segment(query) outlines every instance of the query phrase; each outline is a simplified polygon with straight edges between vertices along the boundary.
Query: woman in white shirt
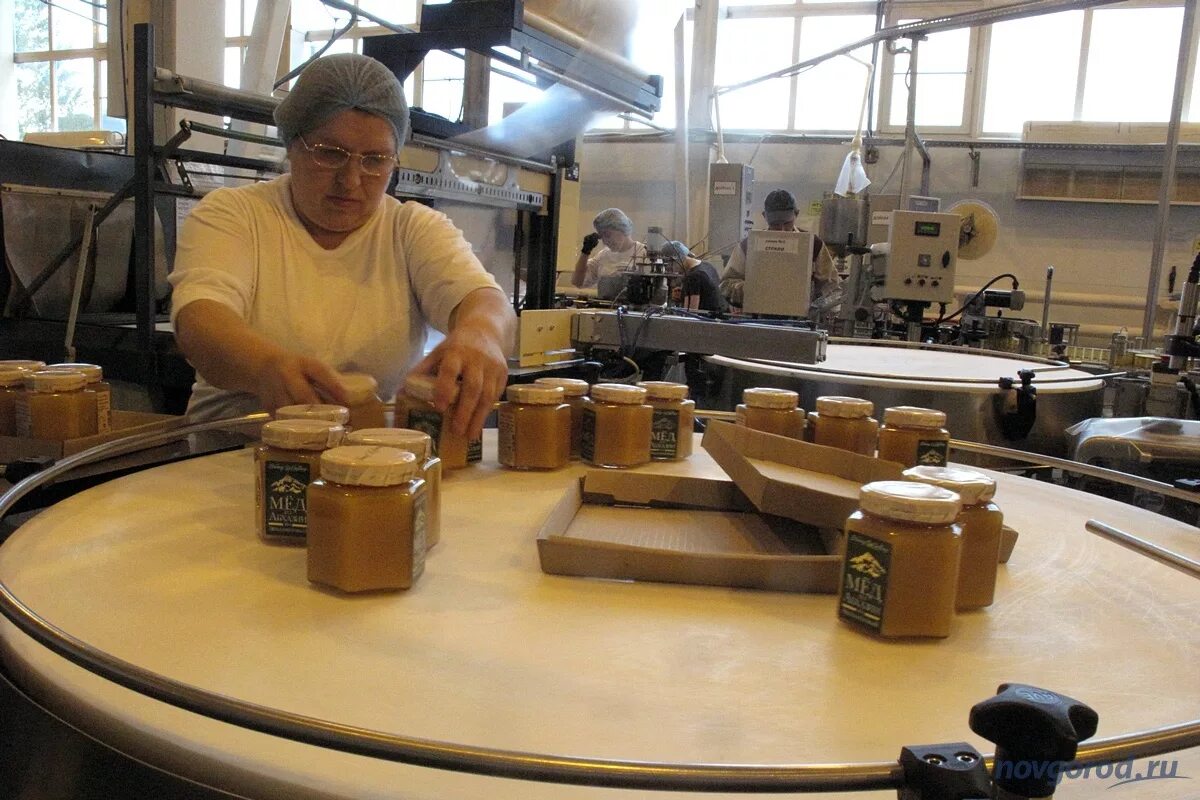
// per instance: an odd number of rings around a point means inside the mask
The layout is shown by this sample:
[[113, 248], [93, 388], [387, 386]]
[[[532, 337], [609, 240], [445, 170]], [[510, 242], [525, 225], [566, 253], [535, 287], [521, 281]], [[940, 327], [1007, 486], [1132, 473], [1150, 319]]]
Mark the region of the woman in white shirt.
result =
[[633, 223], [625, 213], [616, 208], [609, 208], [600, 212], [593, 221], [594, 232], [584, 237], [580, 254], [574, 269], [572, 284], [577, 287], [595, 287], [600, 278], [621, 272], [632, 267], [637, 261], [646, 257], [645, 244], [633, 240]]

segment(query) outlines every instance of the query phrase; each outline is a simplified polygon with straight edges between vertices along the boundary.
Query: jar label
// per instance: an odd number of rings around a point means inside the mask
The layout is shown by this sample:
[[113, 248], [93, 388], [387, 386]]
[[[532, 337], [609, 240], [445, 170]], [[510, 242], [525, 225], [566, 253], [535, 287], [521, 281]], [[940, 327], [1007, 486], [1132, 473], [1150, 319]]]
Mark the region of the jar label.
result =
[[916, 465], [921, 466], [943, 466], [947, 465], [949, 444], [947, 440], [941, 439], [934, 440], [918, 440], [916, 452]]
[[435, 456], [439, 455], [439, 443], [443, 419], [443, 415], [435, 410], [414, 409], [409, 410], [407, 422], [407, 428], [418, 430], [429, 435], [432, 441], [432, 454]]
[[478, 462], [482, 460], [482, 438], [469, 440], [467, 447], [467, 463]]
[[20, 437], [30, 437], [32, 434], [32, 417], [30, 407], [29, 392], [22, 392], [17, 395], [15, 405], [14, 413], [15, 421], [16, 435]]
[[97, 426], [97, 433], [106, 433], [111, 431], [111, 393], [107, 391], [95, 391]]
[[580, 446], [580, 454], [583, 460], [593, 462], [595, 457], [596, 413], [592, 408], [584, 408], [582, 415]]
[[677, 410], [656, 408], [653, 414], [651, 440], [651, 460], [675, 460], [678, 456], [679, 434], [679, 414]]
[[310, 469], [308, 463], [272, 461], [264, 462], [264, 530], [267, 536], [290, 537], [303, 540], [306, 536], [307, 524], [306, 492], [310, 481]]
[[887, 543], [851, 530], [848, 534], [843, 565], [842, 588], [838, 614], [840, 618], [861, 624], [877, 632], [881, 628], [887, 593], [891, 556], [891, 546]]
[[428, 523], [427, 500], [429, 488], [427, 484], [425, 491], [419, 492], [413, 501], [412, 538], [412, 563], [411, 580], [414, 584], [425, 568], [425, 561], [427, 546], [427, 527]]
[[514, 415], [509, 407], [503, 404], [498, 413], [498, 460], [503, 465], [514, 466], [516, 458], [515, 449], [516, 428]]

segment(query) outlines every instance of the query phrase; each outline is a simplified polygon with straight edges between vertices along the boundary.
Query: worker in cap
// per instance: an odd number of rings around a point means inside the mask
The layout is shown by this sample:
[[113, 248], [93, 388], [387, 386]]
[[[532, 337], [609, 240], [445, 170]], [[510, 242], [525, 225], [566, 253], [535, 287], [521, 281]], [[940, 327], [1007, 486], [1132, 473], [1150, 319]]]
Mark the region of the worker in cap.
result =
[[601, 278], [620, 273], [628, 269], [646, 257], [646, 246], [633, 238], [634, 228], [632, 220], [619, 208], [608, 208], [597, 214], [592, 221], [593, 232], [584, 237], [572, 278], [572, 284], [577, 287], [595, 287]]
[[715, 312], [723, 312], [729, 309], [719, 290], [719, 275], [714, 265], [695, 256], [686, 245], [678, 241], [669, 241], [661, 249], [660, 254], [668, 265], [677, 267], [683, 274], [680, 290], [680, 305], [687, 309]]
[[[814, 237], [811, 302], [809, 316], [814, 319], [835, 309], [840, 292], [841, 279], [837, 272], [831, 255], [819, 237]], [[798, 210], [795, 195], [784, 189], [775, 189], [768, 193], [764, 201], [762, 214], [769, 231], [804, 231], [796, 226]], [[746, 271], [745, 267], [748, 245], [748, 237], [741, 240], [733, 250], [721, 275], [720, 290], [731, 305], [738, 307], [742, 305]]]
[[[188, 411], [196, 419], [220, 418], [293, 404], [348, 401], [338, 373], [365, 372], [376, 378], [382, 400], [392, 397], [408, 372], [436, 375], [434, 403], [449, 414], [452, 428], [463, 435], [477, 431], [507, 382], [506, 353], [516, 325], [510, 303], [449, 218], [419, 203], [399, 201], [386, 191], [410, 125], [402, 85], [384, 65], [363, 55], [337, 53], [311, 62], [274, 113], [278, 131], [286, 149], [289, 172], [273, 180], [212, 191], [192, 210], [180, 228], [174, 271], [171, 315], [179, 346], [198, 373]], [[427, 325], [446, 334], [443, 341], [423, 358]]]

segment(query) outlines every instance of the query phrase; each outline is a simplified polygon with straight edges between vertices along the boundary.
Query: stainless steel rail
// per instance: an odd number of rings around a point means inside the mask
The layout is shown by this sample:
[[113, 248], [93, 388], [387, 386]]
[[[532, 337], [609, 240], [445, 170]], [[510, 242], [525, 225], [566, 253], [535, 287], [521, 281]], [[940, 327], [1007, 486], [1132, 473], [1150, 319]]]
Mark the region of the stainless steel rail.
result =
[[[903, 785], [903, 771], [897, 761], [800, 765], [692, 764], [593, 759], [504, 750], [405, 737], [295, 714], [222, 696], [164, 677], [95, 648], [52, 625], [15, 597], [7, 585], [0, 582], [0, 613], [25, 634], [59, 656], [107, 680], [156, 700], [240, 727], [338, 751], [431, 768], [534, 781], [615, 788], [670, 791], [762, 793], [897, 790]], [[10, 487], [0, 498], [0, 520], [26, 494], [74, 468], [205, 431], [232, 428], [268, 420], [267, 414], [257, 414], [239, 418], [187, 425], [173, 430], [130, 437], [106, 443], [66, 458]], [[1072, 766], [1087, 766], [1155, 755], [1200, 746], [1200, 719], [1091, 742], [1081, 748]], [[983, 446], [983, 450], [1005, 450]]]

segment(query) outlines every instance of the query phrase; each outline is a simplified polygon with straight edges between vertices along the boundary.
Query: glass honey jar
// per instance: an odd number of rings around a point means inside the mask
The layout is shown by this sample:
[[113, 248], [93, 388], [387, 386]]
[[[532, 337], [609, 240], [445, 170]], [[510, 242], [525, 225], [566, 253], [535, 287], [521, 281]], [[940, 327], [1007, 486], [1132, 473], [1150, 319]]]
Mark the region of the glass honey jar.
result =
[[98, 365], [87, 363], [58, 363], [50, 365], [44, 368], [55, 370], [61, 369], [82, 372], [88, 381], [84, 391], [92, 396], [96, 407], [96, 427], [97, 433], [108, 433], [112, 427], [112, 399], [111, 385], [103, 379], [103, 369]]
[[24, 370], [30, 372], [40, 370], [46, 368], [46, 362], [38, 360], [20, 359], [8, 359], [6, 360], [0, 360], [0, 368], [15, 368]]
[[432, 441], [428, 434], [417, 430], [404, 428], [370, 428], [351, 431], [345, 436], [345, 445], [370, 445], [391, 447], [413, 453], [417, 458], [420, 465], [420, 476], [427, 485], [426, 545], [429, 550], [440, 541], [442, 466], [441, 459], [432, 454]]
[[534, 385], [556, 386], [563, 389], [566, 403], [571, 407], [571, 459], [580, 459], [580, 445], [582, 433], [583, 410], [590, 385], [584, 380], [568, 378], [547, 377], [535, 379]]
[[349, 424], [350, 416], [350, 410], [343, 406], [331, 404], [297, 404], [279, 407], [274, 413], [275, 420], [292, 419], [305, 419], [323, 421], [345, 427]]
[[955, 522], [962, 506], [958, 494], [939, 487], [908, 481], [882, 481], [865, 484], [860, 491], [860, 508], [851, 514], [845, 525], [845, 549], [838, 593], [838, 615], [841, 620], [883, 637], [944, 637], [949, 635], [954, 611], [962, 539], [961, 529]]
[[321, 455], [321, 476], [308, 487], [308, 531], [307, 572], [309, 581], [345, 592], [411, 589], [425, 568], [427, 484], [419, 477], [420, 466], [415, 454], [388, 447], [352, 445], [332, 448]]
[[307, 489], [312, 480], [318, 478], [322, 452], [341, 443], [344, 433], [342, 425], [319, 419], [285, 419], [266, 422], [261, 429], [262, 445], [256, 448], [254, 455], [256, 467], [256, 525], [259, 537], [266, 542], [304, 545], [307, 533]]
[[803, 438], [806, 421], [804, 410], [798, 407], [799, 397], [796, 392], [783, 389], [763, 387], [743, 389], [743, 403], [736, 405], [735, 418], [736, 423], [753, 429], [797, 439]]
[[957, 468], [917, 466], [904, 471], [903, 475], [906, 480], [922, 482], [956, 492], [960, 496], [963, 505], [957, 521], [962, 529], [962, 548], [956, 598], [956, 609], [961, 611], [989, 606], [994, 600], [1003, 524], [1003, 513], [992, 500], [996, 490], [996, 482], [986, 475], [977, 471]]
[[73, 370], [39, 370], [26, 374], [25, 390], [16, 396], [15, 421], [18, 436], [57, 441], [93, 436], [96, 432], [95, 396], [86, 392], [87, 379], [81, 372]]
[[897, 406], [885, 409], [878, 439], [878, 457], [882, 460], [892, 461], [906, 467], [919, 466], [945, 466], [948, 459], [950, 433], [945, 429], [946, 415], [940, 410], [909, 406]]
[[517, 470], [550, 470], [566, 466], [570, 462], [571, 408], [564, 401], [564, 390], [560, 387], [531, 384], [515, 384], [506, 388], [506, 401], [498, 406], [498, 460], [501, 465]]
[[454, 405], [457, 398], [457, 388], [446, 413], [439, 411], [434, 404], [435, 376], [423, 374], [413, 374], [406, 378], [403, 392], [395, 398], [395, 427], [411, 428], [427, 433], [433, 442], [434, 453], [442, 460], [444, 469], [460, 469], [482, 459], [482, 440], [455, 433], [451, 427]]
[[581, 437], [581, 456], [583, 460], [596, 466], [612, 468], [626, 468], [650, 462], [651, 438], [654, 408], [645, 403], [647, 392], [644, 388], [622, 384], [600, 383], [591, 387], [591, 395], [584, 407], [583, 427]]
[[0, 366], [0, 435], [9, 436], [17, 436], [16, 415], [17, 399], [25, 390], [25, 380], [28, 374], [28, 370], [17, 367], [6, 367]]
[[875, 405], [870, 401], [858, 398], [835, 396], [823, 396], [816, 399], [816, 411], [808, 414], [808, 432], [813, 443], [846, 450], [867, 456], [875, 456], [879, 426], [877, 421], [871, 416]]
[[338, 379], [347, 396], [349, 416], [348, 427], [353, 429], [368, 428], [381, 428], [386, 426], [385, 405], [378, 395], [378, 383], [374, 377], [365, 373], [340, 373]]
[[654, 408], [652, 424], [651, 460], [675, 461], [689, 458], [693, 451], [695, 402], [688, 398], [688, 388], [686, 384], [662, 381], [646, 381], [636, 384], [647, 390], [646, 403]]

